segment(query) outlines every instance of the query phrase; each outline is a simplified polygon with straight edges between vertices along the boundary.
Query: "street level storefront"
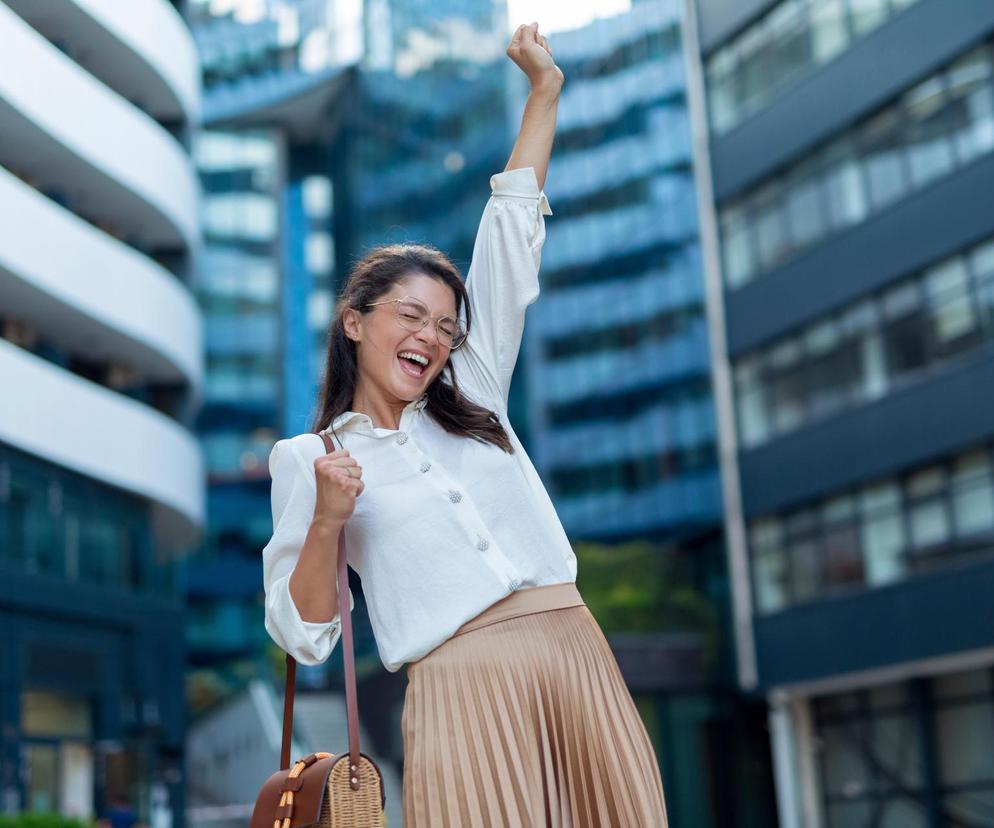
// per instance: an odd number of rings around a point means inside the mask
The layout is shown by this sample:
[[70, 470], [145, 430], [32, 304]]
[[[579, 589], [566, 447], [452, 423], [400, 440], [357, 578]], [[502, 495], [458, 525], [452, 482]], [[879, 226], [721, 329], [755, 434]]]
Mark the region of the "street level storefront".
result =
[[788, 783], [812, 826], [894, 825], [903, 828], [927, 828], [931, 826], [981, 826], [994, 824], [994, 751], [990, 750], [994, 733], [994, 655], [988, 663], [963, 669], [910, 675], [898, 681], [886, 681], [825, 694], [801, 695], [776, 694], [772, 705], [771, 732], [782, 759], [790, 752], [795, 758], [792, 770], [781, 763], [778, 773], [795, 777]]
[[182, 606], [169, 582], [170, 563], [152, 532], [148, 501], [0, 443], [0, 812], [51, 811], [87, 819], [101, 816], [113, 799], [130, 804], [140, 820], [153, 828], [183, 828], [184, 684], [185, 645]]

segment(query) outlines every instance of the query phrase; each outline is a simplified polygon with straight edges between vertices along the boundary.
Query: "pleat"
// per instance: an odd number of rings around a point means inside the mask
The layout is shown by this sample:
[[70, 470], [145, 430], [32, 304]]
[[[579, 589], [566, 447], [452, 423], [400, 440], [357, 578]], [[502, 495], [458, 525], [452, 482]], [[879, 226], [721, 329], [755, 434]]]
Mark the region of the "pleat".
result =
[[404, 744], [403, 807], [405, 828], [607, 828], [667, 828], [668, 823], [659, 768], [650, 739], [608, 643], [586, 605], [530, 612], [454, 636], [422, 659], [409, 665], [402, 724]]

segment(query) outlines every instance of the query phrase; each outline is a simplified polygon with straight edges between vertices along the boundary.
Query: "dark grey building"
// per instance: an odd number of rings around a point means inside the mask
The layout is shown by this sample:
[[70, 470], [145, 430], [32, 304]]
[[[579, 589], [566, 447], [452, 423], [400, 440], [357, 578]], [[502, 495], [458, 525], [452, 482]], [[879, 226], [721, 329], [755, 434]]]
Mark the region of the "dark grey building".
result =
[[[720, 483], [694, 177], [682, 39], [683, 7], [677, 0], [645, 0], [625, 12], [550, 36], [550, 45], [565, 76], [546, 188], [553, 214], [547, 220], [540, 275], [541, 295], [530, 309], [519, 366], [527, 377], [531, 453], [578, 555], [578, 586], [596, 608], [596, 592], [627, 570], [630, 581], [616, 590], [600, 618], [659, 756], [669, 821], [684, 828], [729, 828], [768, 824], [774, 807], [763, 703], [737, 691], [730, 633]], [[653, 631], [612, 628], [632, 586], [630, 542], [643, 544], [647, 569], [642, 584], [655, 582], [660, 590], [651, 609]], [[602, 566], [590, 544], [604, 545]]]
[[697, 0], [687, 42], [715, 383], [741, 685], [768, 696], [781, 823], [785, 826], [977, 826], [994, 824], [994, 603], [994, 417], [994, 4], [956, 0]]

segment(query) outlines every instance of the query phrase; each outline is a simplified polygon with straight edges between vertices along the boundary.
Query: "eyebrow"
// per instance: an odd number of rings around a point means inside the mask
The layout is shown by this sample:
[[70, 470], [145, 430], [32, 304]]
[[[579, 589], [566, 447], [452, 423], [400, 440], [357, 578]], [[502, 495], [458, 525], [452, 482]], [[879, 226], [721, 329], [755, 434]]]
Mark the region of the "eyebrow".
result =
[[[431, 315], [436, 316], [432, 312], [432, 310], [427, 303], [417, 297], [406, 293], [405, 296], [399, 296], [394, 298], [400, 299], [404, 299], [406, 296], [417, 301], [426, 307]], [[450, 316], [453, 318], [458, 318], [458, 311], [446, 312], [436, 315], [441, 316]]]

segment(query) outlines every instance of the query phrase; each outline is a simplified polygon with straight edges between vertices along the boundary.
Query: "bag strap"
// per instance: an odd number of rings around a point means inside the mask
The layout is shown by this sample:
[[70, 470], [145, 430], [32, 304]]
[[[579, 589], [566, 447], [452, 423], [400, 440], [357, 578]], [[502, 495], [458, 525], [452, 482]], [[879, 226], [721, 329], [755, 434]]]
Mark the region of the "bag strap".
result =
[[[345, 546], [345, 535], [343, 526], [338, 539], [338, 565], [337, 570], [338, 604], [342, 630], [342, 645], [344, 664], [350, 762], [351, 777], [350, 785], [354, 791], [360, 788], [358, 773], [360, 753], [359, 736], [359, 725], [352, 622], [349, 604], [347, 552]], [[290, 768], [290, 758], [296, 670], [296, 660], [287, 652], [286, 659], [287, 669], [280, 770]], [[328, 454], [334, 451], [334, 444], [326, 432], [319, 432]]]

